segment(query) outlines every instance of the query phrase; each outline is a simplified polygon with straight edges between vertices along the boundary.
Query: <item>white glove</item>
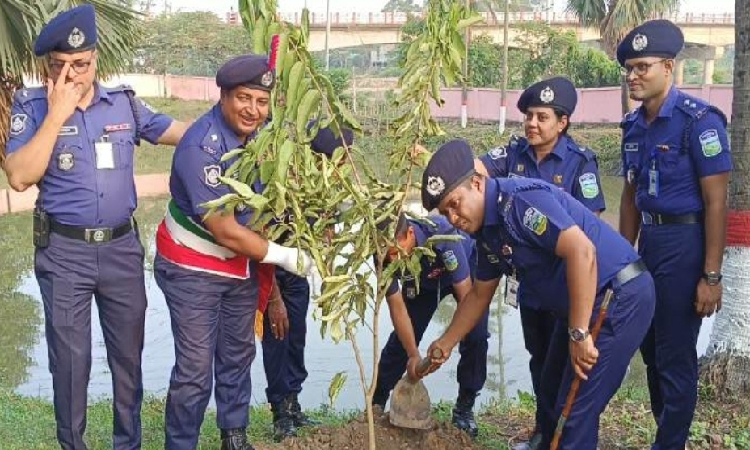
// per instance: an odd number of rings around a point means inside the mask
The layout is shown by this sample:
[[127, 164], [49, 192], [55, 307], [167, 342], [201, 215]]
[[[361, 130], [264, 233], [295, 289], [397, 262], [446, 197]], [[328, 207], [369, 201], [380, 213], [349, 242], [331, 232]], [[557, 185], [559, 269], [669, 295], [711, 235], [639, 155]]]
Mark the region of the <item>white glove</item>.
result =
[[[312, 259], [306, 252], [300, 252], [298, 249], [279, 245], [273, 242], [269, 241], [267, 254], [261, 262], [279, 266], [286, 270], [299, 276], [306, 277], [310, 275], [314, 267]], [[298, 271], [297, 261], [300, 254], [302, 258], [302, 268]]]

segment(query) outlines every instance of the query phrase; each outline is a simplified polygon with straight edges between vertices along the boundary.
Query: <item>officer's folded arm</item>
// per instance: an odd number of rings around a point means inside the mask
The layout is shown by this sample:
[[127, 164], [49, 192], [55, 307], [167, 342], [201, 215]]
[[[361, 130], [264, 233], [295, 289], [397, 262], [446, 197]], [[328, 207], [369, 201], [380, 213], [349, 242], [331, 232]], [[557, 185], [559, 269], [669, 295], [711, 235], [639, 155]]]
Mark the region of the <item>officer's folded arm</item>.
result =
[[400, 289], [392, 294], [387, 296], [386, 300], [388, 305], [392, 323], [395, 331], [408, 357], [411, 358], [420, 356], [410, 317]]
[[[229, 214], [216, 213], [205, 219], [204, 224], [220, 245], [256, 261], [279, 266], [290, 272], [303, 276], [309, 275], [313, 267], [312, 261], [306, 253], [299, 251], [295, 248], [285, 247], [269, 241], [257, 233], [239, 224], [233, 215]], [[300, 256], [302, 257], [302, 268], [298, 270], [297, 261]]]
[[596, 250], [592, 242], [578, 226], [572, 226], [561, 232], [558, 237], [555, 249], [555, 254], [566, 261], [566, 276], [570, 300], [569, 327], [576, 328], [588, 329], [596, 294], [598, 284], [596, 258]]
[[48, 114], [35, 134], [29, 141], [15, 152], [8, 155], [3, 164], [3, 168], [6, 173], [9, 184], [15, 191], [22, 192], [39, 182], [46, 172], [60, 130], [66, 119], [60, 119], [52, 114]]
[[173, 120], [167, 129], [162, 134], [158, 139], [158, 144], [176, 146], [182, 138], [185, 133], [192, 123], [188, 123], [176, 120]]
[[636, 187], [624, 179], [623, 189], [621, 194], [620, 205], [619, 230], [620, 234], [633, 245], [634, 245], [638, 237], [641, 219], [635, 203], [636, 193]]

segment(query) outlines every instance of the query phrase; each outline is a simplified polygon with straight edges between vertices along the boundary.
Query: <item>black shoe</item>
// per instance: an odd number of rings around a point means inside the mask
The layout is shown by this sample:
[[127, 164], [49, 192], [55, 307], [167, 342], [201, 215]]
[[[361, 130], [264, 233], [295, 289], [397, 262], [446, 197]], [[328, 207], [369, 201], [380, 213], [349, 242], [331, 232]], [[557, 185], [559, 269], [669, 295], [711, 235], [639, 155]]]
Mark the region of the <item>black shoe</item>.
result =
[[533, 434], [529, 442], [523, 442], [518, 444], [514, 446], [512, 450], [540, 450], [541, 448], [542, 434], [537, 432]]
[[478, 394], [461, 390], [453, 410], [452, 423], [459, 429], [465, 431], [474, 440], [478, 434], [478, 427], [475, 421], [473, 409], [476, 397]]
[[222, 429], [220, 433], [222, 442], [221, 450], [254, 450], [254, 447], [247, 442], [246, 432], [246, 428], [239, 428], [235, 429]]
[[279, 442], [288, 437], [293, 437], [297, 435], [297, 429], [294, 422], [292, 411], [292, 406], [290, 401], [288, 398], [280, 403], [274, 404], [271, 405], [273, 417], [274, 437], [275, 442]]
[[290, 395], [289, 399], [291, 404], [291, 414], [294, 424], [296, 428], [309, 427], [313, 427], [318, 426], [321, 424], [320, 422], [310, 418], [305, 414], [301, 411], [301, 406], [298, 400], [298, 394], [295, 393]]

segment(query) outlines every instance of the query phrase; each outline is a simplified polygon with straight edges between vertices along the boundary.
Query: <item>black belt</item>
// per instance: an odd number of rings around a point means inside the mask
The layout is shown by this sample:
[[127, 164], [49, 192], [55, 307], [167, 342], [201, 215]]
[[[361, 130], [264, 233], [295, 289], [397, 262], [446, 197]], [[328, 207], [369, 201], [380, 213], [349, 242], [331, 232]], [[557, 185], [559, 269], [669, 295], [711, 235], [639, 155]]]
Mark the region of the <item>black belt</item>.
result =
[[646, 212], [641, 213], [643, 225], [656, 225], [679, 224], [693, 224], [702, 223], [702, 214], [698, 213], [693, 213], [681, 215], [670, 215], [658, 214]]
[[648, 270], [644, 262], [640, 259], [629, 264], [622, 269], [616, 274], [615, 278], [620, 287], [624, 285], [638, 276]]
[[50, 231], [71, 239], [81, 240], [91, 244], [96, 244], [105, 243], [123, 236], [130, 232], [134, 227], [134, 219], [131, 218], [128, 222], [119, 226], [112, 228], [85, 228], [62, 224], [54, 221], [50, 221]]

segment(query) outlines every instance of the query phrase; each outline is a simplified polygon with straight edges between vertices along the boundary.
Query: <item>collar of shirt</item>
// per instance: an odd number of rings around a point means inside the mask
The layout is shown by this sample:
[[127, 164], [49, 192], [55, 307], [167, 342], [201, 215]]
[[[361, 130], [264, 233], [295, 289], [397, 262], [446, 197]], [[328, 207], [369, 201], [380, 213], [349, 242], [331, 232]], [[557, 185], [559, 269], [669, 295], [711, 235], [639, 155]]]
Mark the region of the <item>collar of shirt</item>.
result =
[[[500, 203], [502, 199], [498, 180], [487, 178], [485, 185], [485, 199], [484, 218], [482, 227], [493, 226], [497, 225], [501, 223], [500, 212]], [[480, 229], [477, 234], [481, 234], [481, 229]]]
[[90, 107], [101, 101], [106, 101], [110, 104], [114, 103], [107, 89], [99, 84], [98, 82], [94, 82], [93, 86], [94, 88], [94, 95], [91, 102]]
[[[657, 116], [657, 118], [671, 118], [675, 106], [679, 95], [678, 89], [673, 85], [670, 90], [661, 107]], [[638, 124], [644, 128], [648, 127], [646, 120], [646, 113], [644, 106], [640, 106], [638, 114]]]
[[[563, 160], [567, 152], [568, 140], [567, 136], [561, 135], [558, 139], [555, 145], [549, 155], [555, 155], [558, 159]], [[542, 163], [545, 160], [537, 161], [534, 148], [526, 141], [525, 148], [521, 151], [528, 159], [536, 164]]]
[[[220, 104], [216, 104], [213, 108], [212, 112], [213, 118], [213, 122], [221, 135], [223, 142], [224, 151], [230, 151], [245, 145], [227, 123], [222, 113]], [[251, 137], [248, 139], [252, 139], [252, 135]]]

